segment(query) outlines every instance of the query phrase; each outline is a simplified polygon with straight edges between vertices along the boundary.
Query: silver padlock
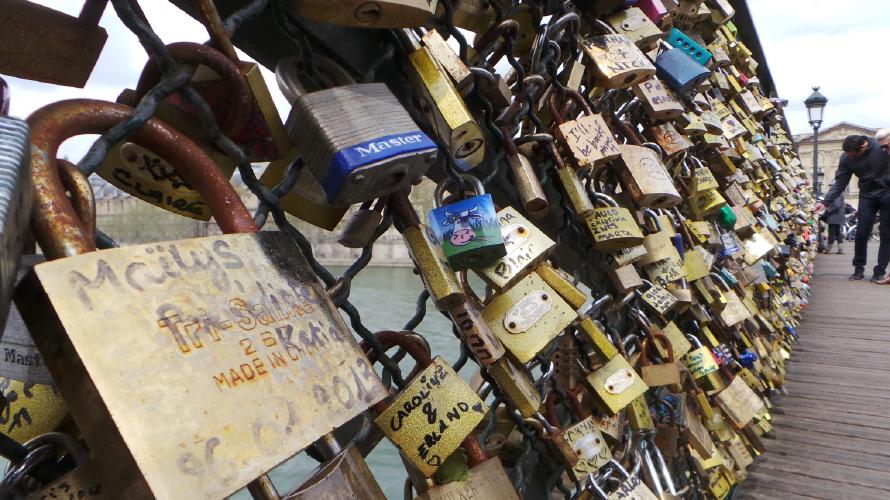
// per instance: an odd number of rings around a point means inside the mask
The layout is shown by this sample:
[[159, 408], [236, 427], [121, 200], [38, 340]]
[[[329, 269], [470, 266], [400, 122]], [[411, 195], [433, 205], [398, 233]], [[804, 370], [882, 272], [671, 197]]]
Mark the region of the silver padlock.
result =
[[28, 235], [31, 208], [32, 184], [30, 172], [30, 159], [31, 153], [29, 128], [26, 122], [15, 118], [0, 115], [0, 330], [5, 324], [19, 260]]

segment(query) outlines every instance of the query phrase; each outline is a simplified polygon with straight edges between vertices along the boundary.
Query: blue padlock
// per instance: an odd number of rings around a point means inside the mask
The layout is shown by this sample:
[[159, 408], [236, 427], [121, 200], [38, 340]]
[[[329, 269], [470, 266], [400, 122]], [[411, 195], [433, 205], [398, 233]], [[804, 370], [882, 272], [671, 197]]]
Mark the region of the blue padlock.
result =
[[706, 49], [680, 30], [676, 28], [673, 28], [666, 39], [669, 44], [683, 51], [698, 63], [704, 66], [711, 60], [712, 54]]
[[741, 353], [738, 358], [739, 363], [744, 367], [750, 369], [754, 368], [754, 362], [757, 361], [758, 357], [754, 352], [749, 349], [747, 349]]
[[680, 94], [687, 95], [702, 83], [709, 78], [711, 72], [688, 55], [682, 49], [672, 48], [662, 52], [657, 55], [655, 64], [658, 78], [666, 82], [671, 89]]

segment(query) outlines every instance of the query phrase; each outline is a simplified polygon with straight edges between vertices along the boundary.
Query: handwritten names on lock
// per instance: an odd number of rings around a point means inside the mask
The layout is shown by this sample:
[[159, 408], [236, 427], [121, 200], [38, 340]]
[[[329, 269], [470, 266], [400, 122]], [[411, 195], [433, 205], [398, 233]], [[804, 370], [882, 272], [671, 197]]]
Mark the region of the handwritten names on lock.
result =
[[710, 350], [706, 347], [701, 347], [689, 352], [686, 356], [686, 360], [687, 368], [694, 378], [698, 379], [710, 373], [717, 371], [719, 367]]
[[663, 315], [672, 309], [676, 305], [677, 301], [675, 296], [660, 286], [652, 286], [647, 291], [642, 294], [642, 300], [658, 313]]
[[718, 182], [709, 168], [705, 166], [696, 168], [695, 173], [697, 185], [697, 189], [701, 191], [716, 189], [720, 187]]
[[578, 480], [585, 478], [590, 473], [594, 473], [609, 462], [612, 458], [611, 451], [595, 421], [594, 417], [589, 416], [562, 432], [566, 441], [579, 456], [579, 460], [572, 470], [574, 477]]
[[633, 92], [643, 105], [646, 111], [652, 118], [657, 120], [668, 119], [675, 119], [682, 115], [684, 108], [674, 93], [656, 78], [652, 78], [632, 87]]
[[628, 243], [633, 245], [642, 241], [642, 234], [639, 228], [633, 220], [629, 210], [621, 207], [596, 207], [586, 219], [588, 225], [597, 244], [611, 241], [634, 240]]
[[225, 497], [385, 397], [385, 389], [292, 240], [280, 232], [217, 236], [94, 252], [35, 266], [36, 273], [72, 344], [153, 492], [160, 497], [187, 490], [199, 497]]
[[662, 286], [685, 277], [686, 273], [678, 257], [671, 256], [645, 265], [645, 270], [650, 280]]
[[401, 451], [426, 477], [430, 477], [482, 420], [489, 408], [441, 357], [436, 357], [429, 366], [419, 374], [406, 386], [389, 407], [375, 419], [375, 423], [396, 445]]
[[625, 480], [620, 483], [617, 490], [612, 493], [608, 496], [608, 500], [657, 500], [657, 498], [647, 486], [642, 481], [638, 474], [632, 474]]
[[524, 275], [523, 271], [534, 266], [549, 255], [555, 248], [555, 242], [526, 219], [514, 207], [507, 207], [497, 212], [497, 217], [507, 254], [492, 265], [478, 270], [478, 274], [487, 282], [498, 289], [508, 288]]
[[617, 143], [601, 115], [596, 114], [582, 116], [576, 120], [572, 120], [560, 125], [557, 130], [561, 140], [567, 144], [569, 151], [574, 159], [577, 168], [584, 168], [601, 164], [616, 158], [621, 154]]

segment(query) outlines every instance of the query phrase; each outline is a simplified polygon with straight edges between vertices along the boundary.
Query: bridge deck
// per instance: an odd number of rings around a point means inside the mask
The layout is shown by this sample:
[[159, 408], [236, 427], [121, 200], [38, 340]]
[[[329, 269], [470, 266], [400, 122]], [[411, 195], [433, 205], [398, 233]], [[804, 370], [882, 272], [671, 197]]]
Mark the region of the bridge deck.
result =
[[[774, 438], [765, 441], [768, 451], [750, 467], [748, 479], [742, 483], [736, 496], [741, 499], [817, 498], [822, 499], [890, 499], [890, 286], [877, 286], [867, 281], [850, 282], [852, 245], [846, 245], [847, 255], [818, 255], [813, 283], [814, 292], [799, 330], [801, 340], [786, 365], [787, 396], [779, 396], [773, 416]], [[878, 251], [875, 244], [869, 250], [871, 266]], [[865, 276], [870, 277], [870, 267]]]

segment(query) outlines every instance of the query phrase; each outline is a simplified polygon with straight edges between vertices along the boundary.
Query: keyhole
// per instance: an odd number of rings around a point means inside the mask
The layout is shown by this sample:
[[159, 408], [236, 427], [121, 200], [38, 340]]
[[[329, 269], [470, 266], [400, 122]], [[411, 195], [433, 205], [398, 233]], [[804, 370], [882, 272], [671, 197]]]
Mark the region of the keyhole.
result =
[[367, 2], [358, 7], [355, 12], [355, 17], [359, 22], [368, 23], [376, 23], [381, 17], [382, 11], [379, 5], [374, 2]]

